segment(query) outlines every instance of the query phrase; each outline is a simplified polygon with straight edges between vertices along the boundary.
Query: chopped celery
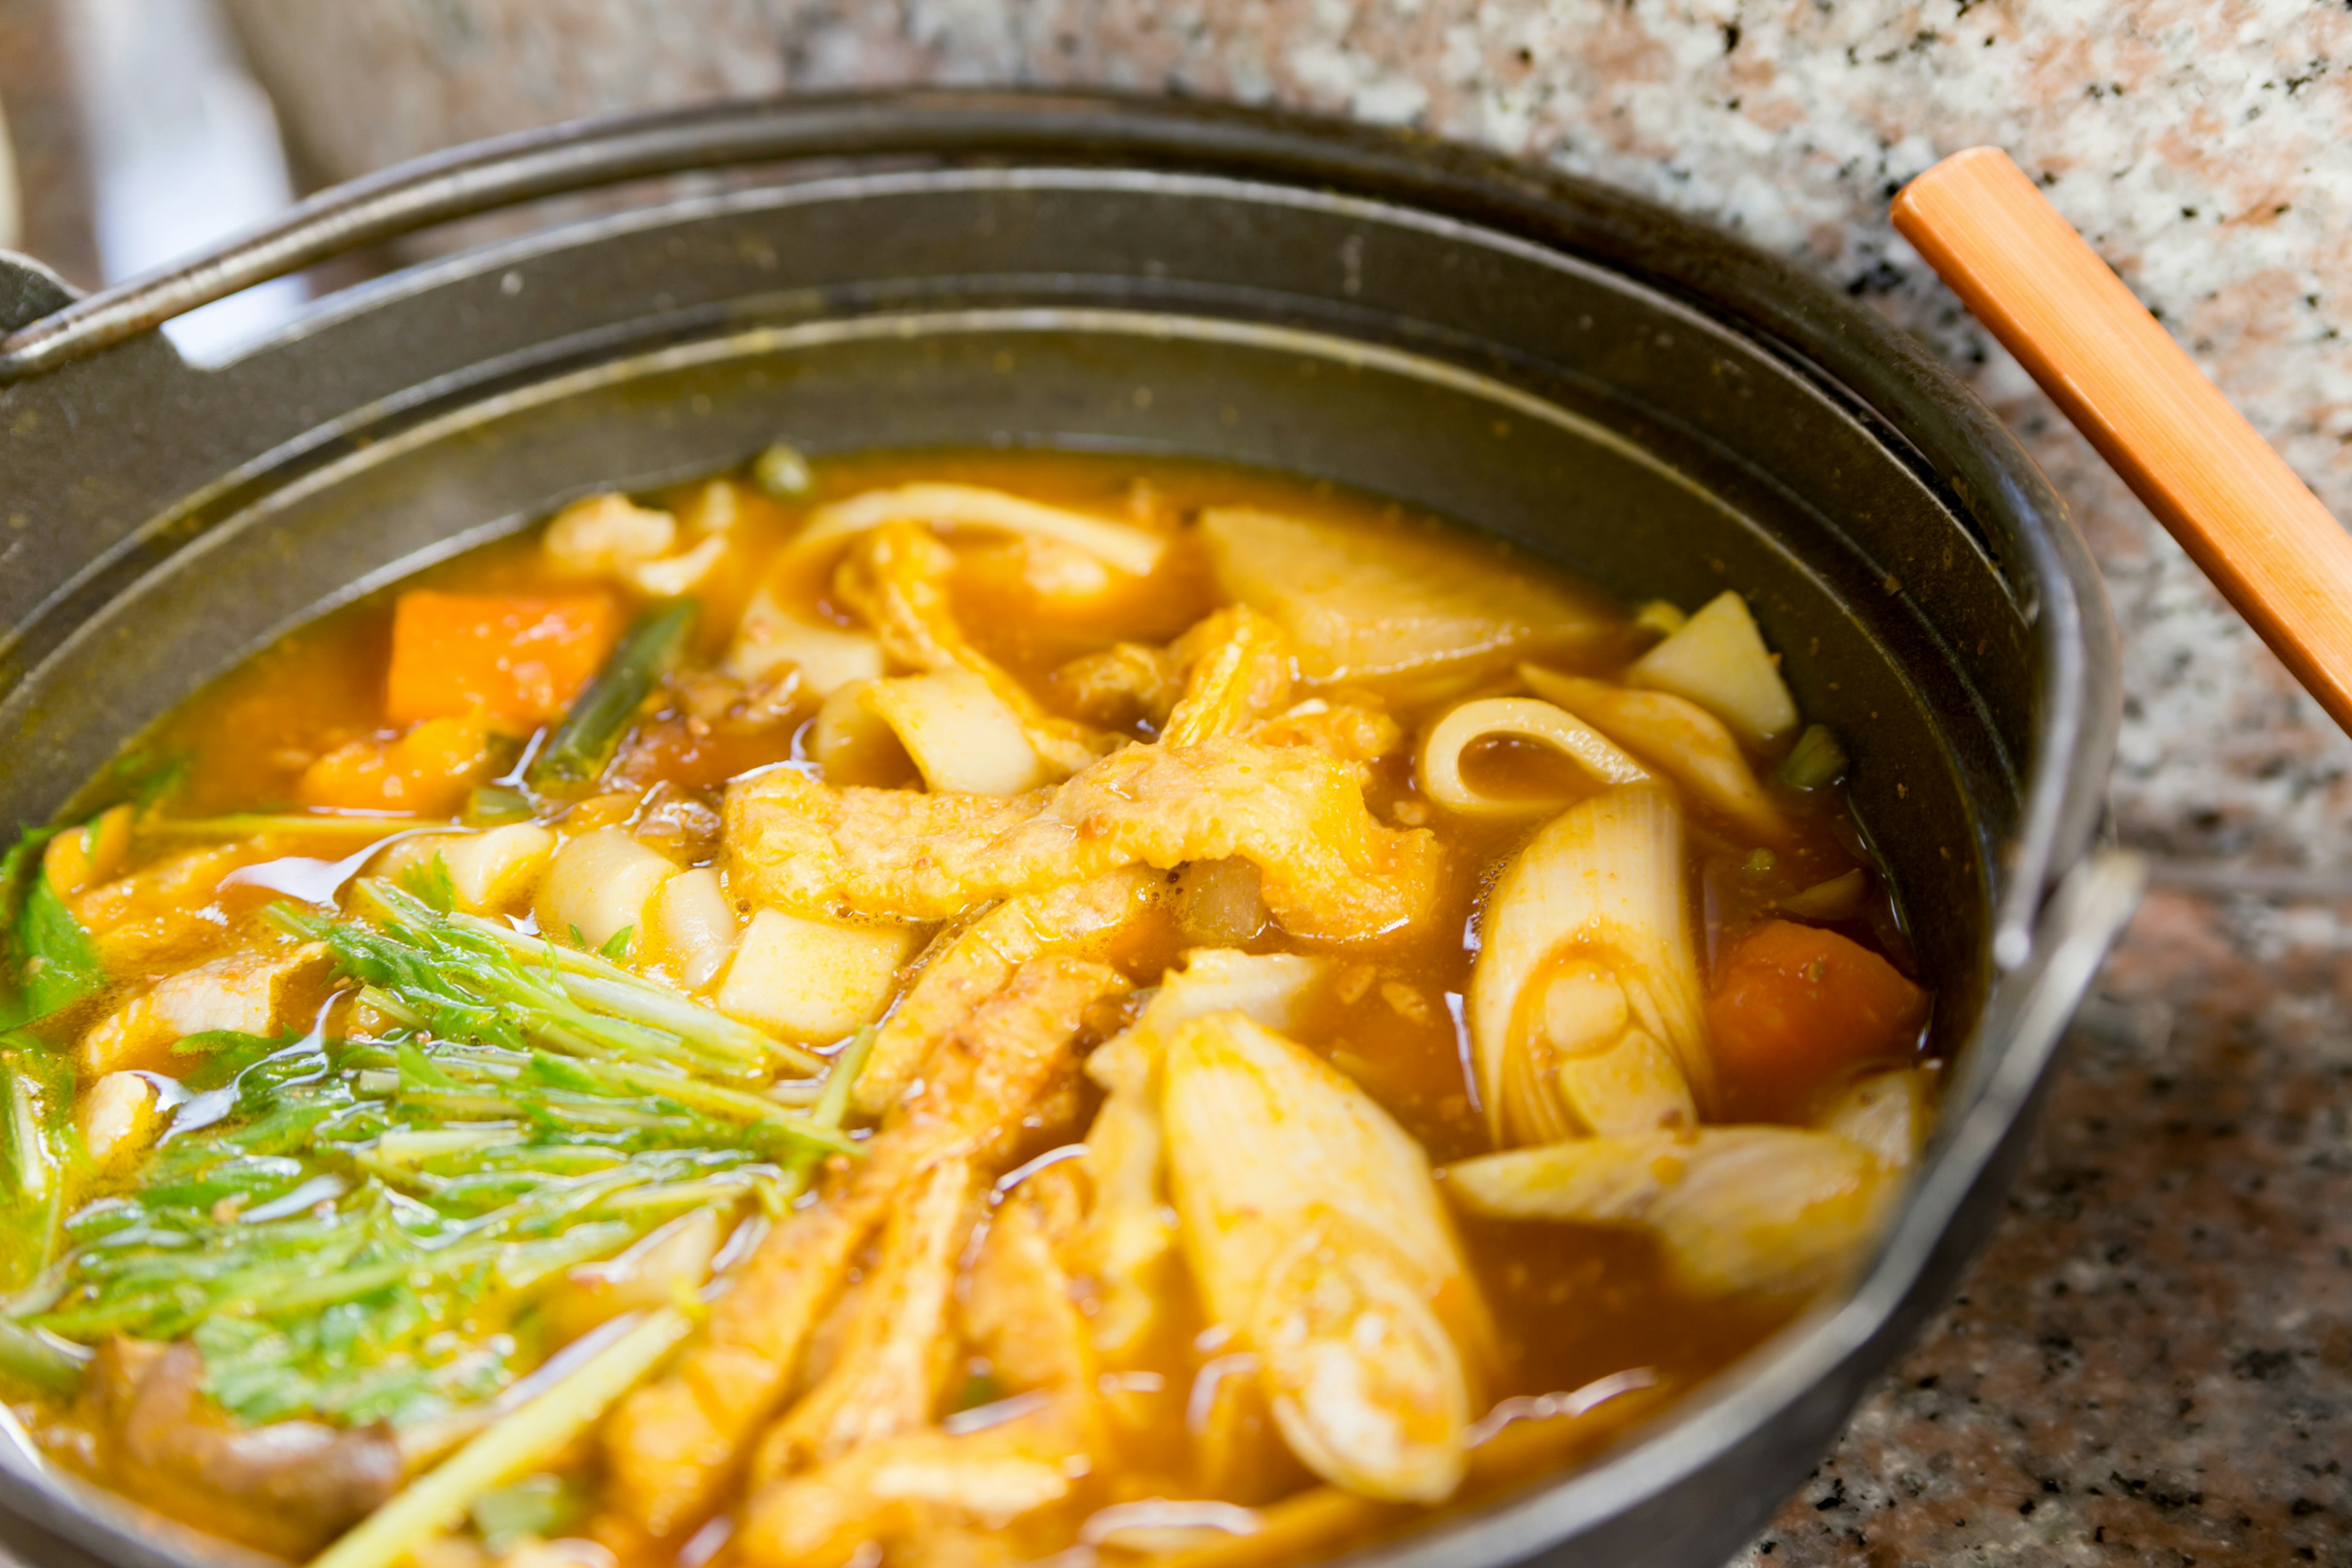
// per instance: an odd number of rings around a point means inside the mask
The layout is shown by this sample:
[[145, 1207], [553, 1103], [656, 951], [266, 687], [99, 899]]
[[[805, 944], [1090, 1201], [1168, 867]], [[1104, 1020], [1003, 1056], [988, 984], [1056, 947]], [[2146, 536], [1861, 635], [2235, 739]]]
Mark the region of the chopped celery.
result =
[[1806, 727], [1780, 765], [1778, 778], [1788, 787], [1802, 791], [1815, 790], [1834, 783], [1843, 775], [1850, 763], [1847, 754], [1832, 732], [1824, 725], [1815, 724]]

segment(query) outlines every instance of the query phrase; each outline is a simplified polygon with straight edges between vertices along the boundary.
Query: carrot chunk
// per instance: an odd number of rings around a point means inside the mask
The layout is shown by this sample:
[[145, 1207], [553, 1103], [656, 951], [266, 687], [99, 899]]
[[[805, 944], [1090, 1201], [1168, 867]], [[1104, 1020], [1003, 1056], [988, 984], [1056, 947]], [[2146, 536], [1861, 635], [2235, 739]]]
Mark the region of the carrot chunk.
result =
[[297, 782], [297, 798], [305, 805], [328, 809], [438, 815], [453, 811], [470, 788], [488, 778], [495, 763], [497, 722], [484, 714], [475, 713], [424, 721], [395, 740], [355, 740], [314, 760]]
[[1717, 1065], [1727, 1084], [1779, 1111], [1792, 1110], [1844, 1068], [1907, 1053], [1927, 1015], [1928, 994], [1880, 956], [1834, 931], [1774, 920], [1745, 933], [1717, 964], [1706, 1009]]
[[608, 596], [530, 597], [459, 595], [417, 590], [401, 595], [395, 607], [386, 711], [394, 724], [479, 713], [533, 724], [557, 718], [599, 668], [619, 636], [623, 620], [617, 605]]

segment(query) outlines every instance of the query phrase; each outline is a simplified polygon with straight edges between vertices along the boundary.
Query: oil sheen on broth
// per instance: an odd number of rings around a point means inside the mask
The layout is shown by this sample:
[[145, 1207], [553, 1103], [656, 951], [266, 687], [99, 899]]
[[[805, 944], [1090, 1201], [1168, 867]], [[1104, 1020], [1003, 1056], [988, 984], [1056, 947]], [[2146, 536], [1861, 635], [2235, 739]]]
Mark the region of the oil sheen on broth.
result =
[[288, 637], [182, 708], [11, 860], [7, 1298], [0, 1377], [49, 1455], [151, 1507], [279, 1556], [352, 1567], [728, 1562], [757, 1568], [1024, 1562], [1071, 1552], [1109, 1563], [1303, 1562], [1577, 1462], [1751, 1350], [1853, 1264], [1916, 1155], [1930, 1113], [1929, 997], [1839, 792], [1843, 750], [1800, 716], [1740, 595], [1626, 612], [1500, 545], [1356, 494], [1227, 467], [1066, 455], [879, 454], [808, 463], [781, 447], [732, 476], [653, 497], [600, 496]]

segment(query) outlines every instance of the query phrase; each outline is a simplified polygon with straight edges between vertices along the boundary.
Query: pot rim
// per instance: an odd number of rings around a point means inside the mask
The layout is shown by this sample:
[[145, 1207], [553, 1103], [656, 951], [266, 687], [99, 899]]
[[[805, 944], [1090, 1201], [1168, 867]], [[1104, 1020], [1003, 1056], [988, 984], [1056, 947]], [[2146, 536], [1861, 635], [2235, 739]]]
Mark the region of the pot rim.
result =
[[[1990, 533], [1996, 563], [2033, 631], [2040, 699], [1992, 927], [1996, 984], [1974, 1034], [1999, 1056], [1978, 1097], [1940, 1134], [1897, 1220], [1853, 1291], [1791, 1326], [1708, 1390], [1592, 1463], [1350, 1556], [1408, 1567], [1521, 1560], [1607, 1516], [1654, 1502], [1851, 1360], [1884, 1345], [1903, 1300], [1921, 1285], [1969, 1193], [2029, 1110], [2067, 1015], [2137, 889], [2130, 864], [2095, 857], [2044, 913], [2045, 896], [2080, 856], [2099, 813], [2117, 713], [2113, 624], [2095, 566], [2054, 492], [2011, 433], [1916, 342], [1793, 266], [1718, 229], [1604, 184], [1428, 138], [1265, 110], [1108, 92], [924, 89], [820, 95], [575, 122], [457, 149], [320, 194], [277, 223], [175, 268], [69, 304], [0, 340], [0, 384], [29, 378], [239, 289], [361, 245], [521, 200], [661, 174], [745, 163], [918, 155], [1015, 162], [1017, 168], [1112, 167], [1202, 174], [1339, 195], [1446, 218], [1628, 277], [1759, 344], [1834, 396], [1960, 516]], [[16, 1475], [0, 1472], [10, 1506], [119, 1541], [116, 1527], [53, 1495], [25, 1510]], [[271, 342], [306, 331], [326, 315], [448, 264], [429, 263], [320, 303]]]

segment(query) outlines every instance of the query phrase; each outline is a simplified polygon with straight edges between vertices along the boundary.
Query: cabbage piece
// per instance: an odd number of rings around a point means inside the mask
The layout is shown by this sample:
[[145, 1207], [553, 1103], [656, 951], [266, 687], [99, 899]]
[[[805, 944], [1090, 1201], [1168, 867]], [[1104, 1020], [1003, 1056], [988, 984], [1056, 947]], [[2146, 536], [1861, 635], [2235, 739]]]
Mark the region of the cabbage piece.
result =
[[931, 790], [1004, 795], [1018, 795], [1049, 782], [1059, 773], [1041, 759], [1024, 729], [1023, 721], [982, 678], [961, 668], [874, 681], [861, 686], [857, 700], [890, 730]]
[[1223, 592], [1273, 617], [1297, 645], [1300, 674], [1309, 684], [1375, 683], [1394, 695], [1430, 697], [1464, 689], [1518, 657], [1592, 645], [1618, 625], [1598, 604], [1507, 558], [1483, 553], [1458, 539], [1303, 519], [1244, 506], [1205, 510], [1199, 524]]
[[1444, 1186], [1466, 1211], [1492, 1217], [1541, 1219], [1644, 1229], [1657, 1237], [1682, 1281], [1703, 1293], [1798, 1294], [1831, 1282], [1875, 1234], [1900, 1173], [1846, 1136], [1807, 1129], [1757, 1125], [1570, 1141], [1474, 1158], [1446, 1168]]
[[872, 635], [819, 623], [788, 607], [768, 584], [756, 591], [740, 621], [724, 665], [727, 673], [746, 681], [770, 678], [787, 667], [797, 670], [801, 683], [820, 699], [854, 680], [877, 679], [884, 671], [881, 643]]

